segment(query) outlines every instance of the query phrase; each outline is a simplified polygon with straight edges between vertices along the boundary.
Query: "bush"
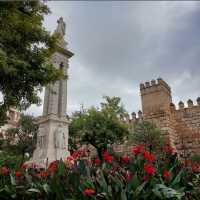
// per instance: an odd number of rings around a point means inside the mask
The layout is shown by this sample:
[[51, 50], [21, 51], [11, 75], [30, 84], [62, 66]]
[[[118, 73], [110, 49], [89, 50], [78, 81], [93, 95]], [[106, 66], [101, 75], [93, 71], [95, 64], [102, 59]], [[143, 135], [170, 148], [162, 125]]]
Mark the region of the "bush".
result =
[[0, 173], [0, 199], [15, 199], [66, 200], [82, 200], [93, 199], [110, 200], [114, 199], [119, 200], [137, 200], [154, 199], [152, 200], [166, 199], [173, 200], [178, 199], [182, 200], [199, 199], [200, 191], [199, 192], [200, 180], [199, 165], [188, 161], [183, 163], [177, 160], [176, 154], [172, 154], [172, 148], [167, 146], [162, 149], [162, 153], [157, 156], [147, 151], [144, 145], [138, 145], [133, 148], [129, 155], [120, 156], [114, 152], [103, 152], [103, 162], [98, 158], [86, 159], [84, 151], [77, 151], [63, 161], [56, 161], [50, 164], [48, 169], [40, 169], [36, 164], [28, 165], [24, 164], [19, 169], [8, 168], [8, 166], [1, 166]]
[[9, 168], [15, 169], [13, 168], [19, 168], [22, 158], [22, 156], [20, 155], [18, 155], [10, 153], [4, 151], [0, 151], [0, 166], [4, 166], [5, 165]]

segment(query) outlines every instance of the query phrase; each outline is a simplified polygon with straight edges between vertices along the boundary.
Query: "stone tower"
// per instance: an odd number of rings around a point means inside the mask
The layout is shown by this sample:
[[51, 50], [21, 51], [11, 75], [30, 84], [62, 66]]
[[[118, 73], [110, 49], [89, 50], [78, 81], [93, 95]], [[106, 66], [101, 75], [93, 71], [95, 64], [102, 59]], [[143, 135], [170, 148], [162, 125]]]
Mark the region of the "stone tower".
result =
[[55, 32], [58, 36], [59, 39], [57, 45], [57, 50], [52, 56], [50, 60], [54, 67], [58, 69], [63, 70], [64, 77], [62, 79], [48, 85], [45, 89], [45, 93], [43, 109], [43, 116], [38, 119], [39, 128], [39, 132], [37, 138], [37, 146], [34, 152], [33, 157], [33, 161], [44, 166], [55, 160], [60, 160], [69, 155], [68, 148], [68, 121], [66, 117], [67, 95], [68, 64], [68, 59], [72, 57], [74, 54], [67, 49], [67, 44], [64, 39], [65, 33], [65, 24], [62, 17], [57, 22], [58, 24]]
[[168, 110], [170, 107], [170, 103], [172, 103], [171, 90], [167, 83], [163, 80], [160, 78], [158, 78], [157, 81], [153, 80], [150, 82], [145, 82], [145, 84], [141, 83], [140, 85], [140, 89], [142, 105], [143, 114], [147, 116], [153, 113], [157, 113]]

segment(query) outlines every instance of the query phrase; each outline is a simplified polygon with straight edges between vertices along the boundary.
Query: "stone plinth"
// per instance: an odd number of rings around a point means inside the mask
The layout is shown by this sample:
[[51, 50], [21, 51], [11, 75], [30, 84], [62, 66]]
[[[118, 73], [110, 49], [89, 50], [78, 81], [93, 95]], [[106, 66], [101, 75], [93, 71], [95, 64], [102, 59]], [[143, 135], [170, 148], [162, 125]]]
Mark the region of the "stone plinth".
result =
[[37, 146], [35, 151], [34, 152], [33, 157], [33, 161], [43, 166], [48, 166], [49, 163], [53, 161], [63, 159], [69, 155], [68, 148], [68, 120], [59, 118], [55, 115], [51, 114], [52, 115], [49, 115], [38, 118], [39, 130], [39, 132], [37, 138]]

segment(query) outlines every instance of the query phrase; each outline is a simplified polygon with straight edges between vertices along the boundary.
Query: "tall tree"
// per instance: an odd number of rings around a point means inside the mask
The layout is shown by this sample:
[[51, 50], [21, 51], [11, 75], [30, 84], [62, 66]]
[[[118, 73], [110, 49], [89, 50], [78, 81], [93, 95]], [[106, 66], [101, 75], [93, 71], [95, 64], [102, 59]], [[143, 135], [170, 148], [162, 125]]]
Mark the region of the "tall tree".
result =
[[139, 143], [145, 144], [149, 151], [155, 151], [164, 144], [164, 138], [163, 134], [160, 129], [155, 126], [156, 125], [148, 121], [144, 121], [137, 124], [136, 125], [133, 131], [130, 135], [129, 137], [129, 141], [134, 143], [137, 144], [141, 144]]
[[[69, 130], [70, 136], [75, 138], [79, 138], [79, 142], [83, 144], [86, 143], [91, 145], [96, 149], [98, 154], [101, 159], [102, 157], [102, 151], [107, 149], [108, 144], [113, 144], [118, 142], [122, 142], [125, 137], [128, 133], [128, 129], [126, 125], [120, 121], [120, 120], [117, 115], [116, 109], [110, 109], [109, 102], [106, 103], [108, 104], [104, 103], [101, 107], [101, 109], [99, 109], [92, 107], [91, 108], [87, 110], [83, 110], [79, 112], [74, 113], [74, 114], [71, 119], [71, 124], [70, 122]], [[115, 104], [115, 108], [116, 108], [120, 107], [119, 102], [120, 104], [120, 98], [117, 104]]]
[[45, 4], [38, 0], [33, 1], [29, 0], [23, 0], [21, 1], [13, 1], [5, 2], [7, 1], [0, 2], [0, 91], [3, 95], [3, 100], [0, 104], [0, 117], [1, 123], [5, 118], [5, 111], [12, 105], [25, 109], [32, 104], [39, 104], [40, 100], [38, 96], [38, 92], [41, 91], [41, 88], [50, 82], [58, 79], [62, 75], [60, 71], [54, 68], [53, 65], [47, 62], [48, 59], [56, 49], [56, 35], [51, 36], [49, 32], [45, 30], [42, 24], [45, 15], [49, 14], [50, 10]]

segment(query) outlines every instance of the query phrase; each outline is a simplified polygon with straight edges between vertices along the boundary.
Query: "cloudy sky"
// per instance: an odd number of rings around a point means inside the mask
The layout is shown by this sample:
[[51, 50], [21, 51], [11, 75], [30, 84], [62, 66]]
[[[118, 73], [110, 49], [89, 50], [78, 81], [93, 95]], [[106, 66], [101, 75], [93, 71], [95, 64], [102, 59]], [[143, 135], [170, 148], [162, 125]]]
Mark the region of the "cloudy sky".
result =
[[[68, 90], [68, 113], [78, 110], [82, 104], [86, 107], [93, 105], [99, 105], [103, 95], [116, 96], [120, 96], [126, 109], [130, 112], [134, 111], [136, 112], [141, 108], [139, 92], [139, 83], [162, 77], [172, 88], [173, 101], [176, 103], [181, 100], [185, 102], [190, 98], [196, 103], [196, 99], [200, 94], [199, 86], [200, 82], [200, 2], [166, 2], [156, 1], [152, 2], [148, 1], [141, 2], [135, 1], [92, 2], [72, 1], [53, 1], [48, 3], [52, 13], [45, 18], [44, 26], [50, 31], [55, 29], [57, 19], [62, 16], [67, 25], [66, 30], [66, 40], [68, 43], [68, 48], [75, 53], [74, 57], [70, 60], [70, 64]], [[42, 111], [42, 106], [39, 107], [33, 106], [27, 112], [36, 115], [41, 115]], [[40, 95], [43, 99], [44, 92]]]

